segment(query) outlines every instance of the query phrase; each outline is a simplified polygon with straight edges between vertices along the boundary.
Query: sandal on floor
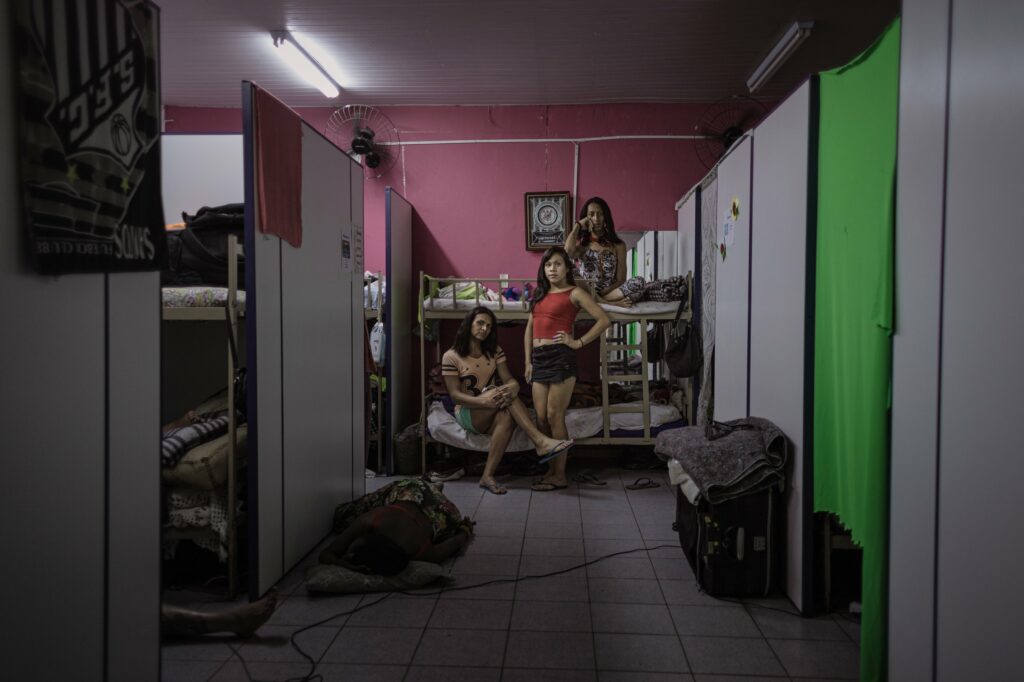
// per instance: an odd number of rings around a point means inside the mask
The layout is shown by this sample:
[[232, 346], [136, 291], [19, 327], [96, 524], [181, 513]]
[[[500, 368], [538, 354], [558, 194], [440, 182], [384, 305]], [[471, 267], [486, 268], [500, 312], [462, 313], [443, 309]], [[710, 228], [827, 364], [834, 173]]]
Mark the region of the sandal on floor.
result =
[[531, 490], [538, 492], [546, 492], [560, 490], [568, 488], [568, 485], [560, 485], [539, 481], [531, 485]]
[[479, 487], [495, 495], [504, 495], [508, 493], [507, 488], [501, 485], [496, 482], [489, 483], [479, 482]]
[[639, 490], [660, 487], [659, 483], [654, 481], [648, 477], [643, 477], [638, 479], [632, 484], [626, 485], [625, 488], [629, 490]]
[[541, 464], [545, 463], [559, 456], [568, 450], [573, 445], [573, 441], [571, 440], [562, 440], [552, 449], [538, 459], [537, 462]]
[[607, 482], [598, 478], [592, 473], [588, 471], [584, 471], [573, 476], [572, 480], [579, 484], [585, 484], [595, 486], [603, 486], [607, 485]]

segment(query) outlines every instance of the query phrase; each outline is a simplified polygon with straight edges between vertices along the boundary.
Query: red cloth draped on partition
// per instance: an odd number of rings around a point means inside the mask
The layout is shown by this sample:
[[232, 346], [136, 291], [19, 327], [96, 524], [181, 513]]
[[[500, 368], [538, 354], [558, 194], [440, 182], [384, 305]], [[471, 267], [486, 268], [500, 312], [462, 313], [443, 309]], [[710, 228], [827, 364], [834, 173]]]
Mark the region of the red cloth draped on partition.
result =
[[254, 128], [256, 173], [257, 177], [258, 227], [260, 232], [277, 235], [295, 247], [300, 247], [302, 242], [302, 219], [301, 204], [302, 176], [301, 119], [295, 112], [264, 90], [254, 86]]

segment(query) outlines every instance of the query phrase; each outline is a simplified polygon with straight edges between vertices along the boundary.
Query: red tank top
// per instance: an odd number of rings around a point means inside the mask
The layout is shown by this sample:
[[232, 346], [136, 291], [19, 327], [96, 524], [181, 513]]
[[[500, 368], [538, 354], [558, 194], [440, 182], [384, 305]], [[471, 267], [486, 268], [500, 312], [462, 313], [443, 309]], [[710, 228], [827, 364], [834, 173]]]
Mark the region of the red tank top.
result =
[[578, 309], [571, 299], [571, 294], [574, 289], [570, 289], [563, 292], [548, 292], [540, 302], [532, 308], [533, 324], [533, 339], [552, 339], [557, 332], [561, 331], [571, 336]]

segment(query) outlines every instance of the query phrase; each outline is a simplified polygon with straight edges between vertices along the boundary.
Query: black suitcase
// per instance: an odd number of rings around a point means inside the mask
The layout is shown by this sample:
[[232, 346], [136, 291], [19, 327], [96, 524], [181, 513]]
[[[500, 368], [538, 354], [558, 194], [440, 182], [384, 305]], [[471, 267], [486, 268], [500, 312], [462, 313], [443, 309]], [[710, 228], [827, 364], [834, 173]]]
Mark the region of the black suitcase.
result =
[[777, 485], [714, 505], [701, 498], [695, 507], [677, 488], [677, 508], [674, 529], [678, 531], [680, 543], [701, 588], [711, 596], [728, 597], [765, 596], [772, 590], [780, 548], [776, 547], [776, 532], [778, 496]]

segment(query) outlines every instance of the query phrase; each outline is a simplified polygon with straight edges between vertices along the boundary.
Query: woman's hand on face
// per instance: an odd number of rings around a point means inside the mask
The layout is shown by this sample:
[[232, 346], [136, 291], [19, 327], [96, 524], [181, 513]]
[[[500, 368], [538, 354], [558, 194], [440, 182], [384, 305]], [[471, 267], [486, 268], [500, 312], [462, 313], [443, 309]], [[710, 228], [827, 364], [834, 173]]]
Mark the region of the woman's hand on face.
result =
[[553, 340], [557, 343], [561, 343], [576, 351], [583, 346], [582, 342], [574, 338], [561, 330], [554, 335]]

